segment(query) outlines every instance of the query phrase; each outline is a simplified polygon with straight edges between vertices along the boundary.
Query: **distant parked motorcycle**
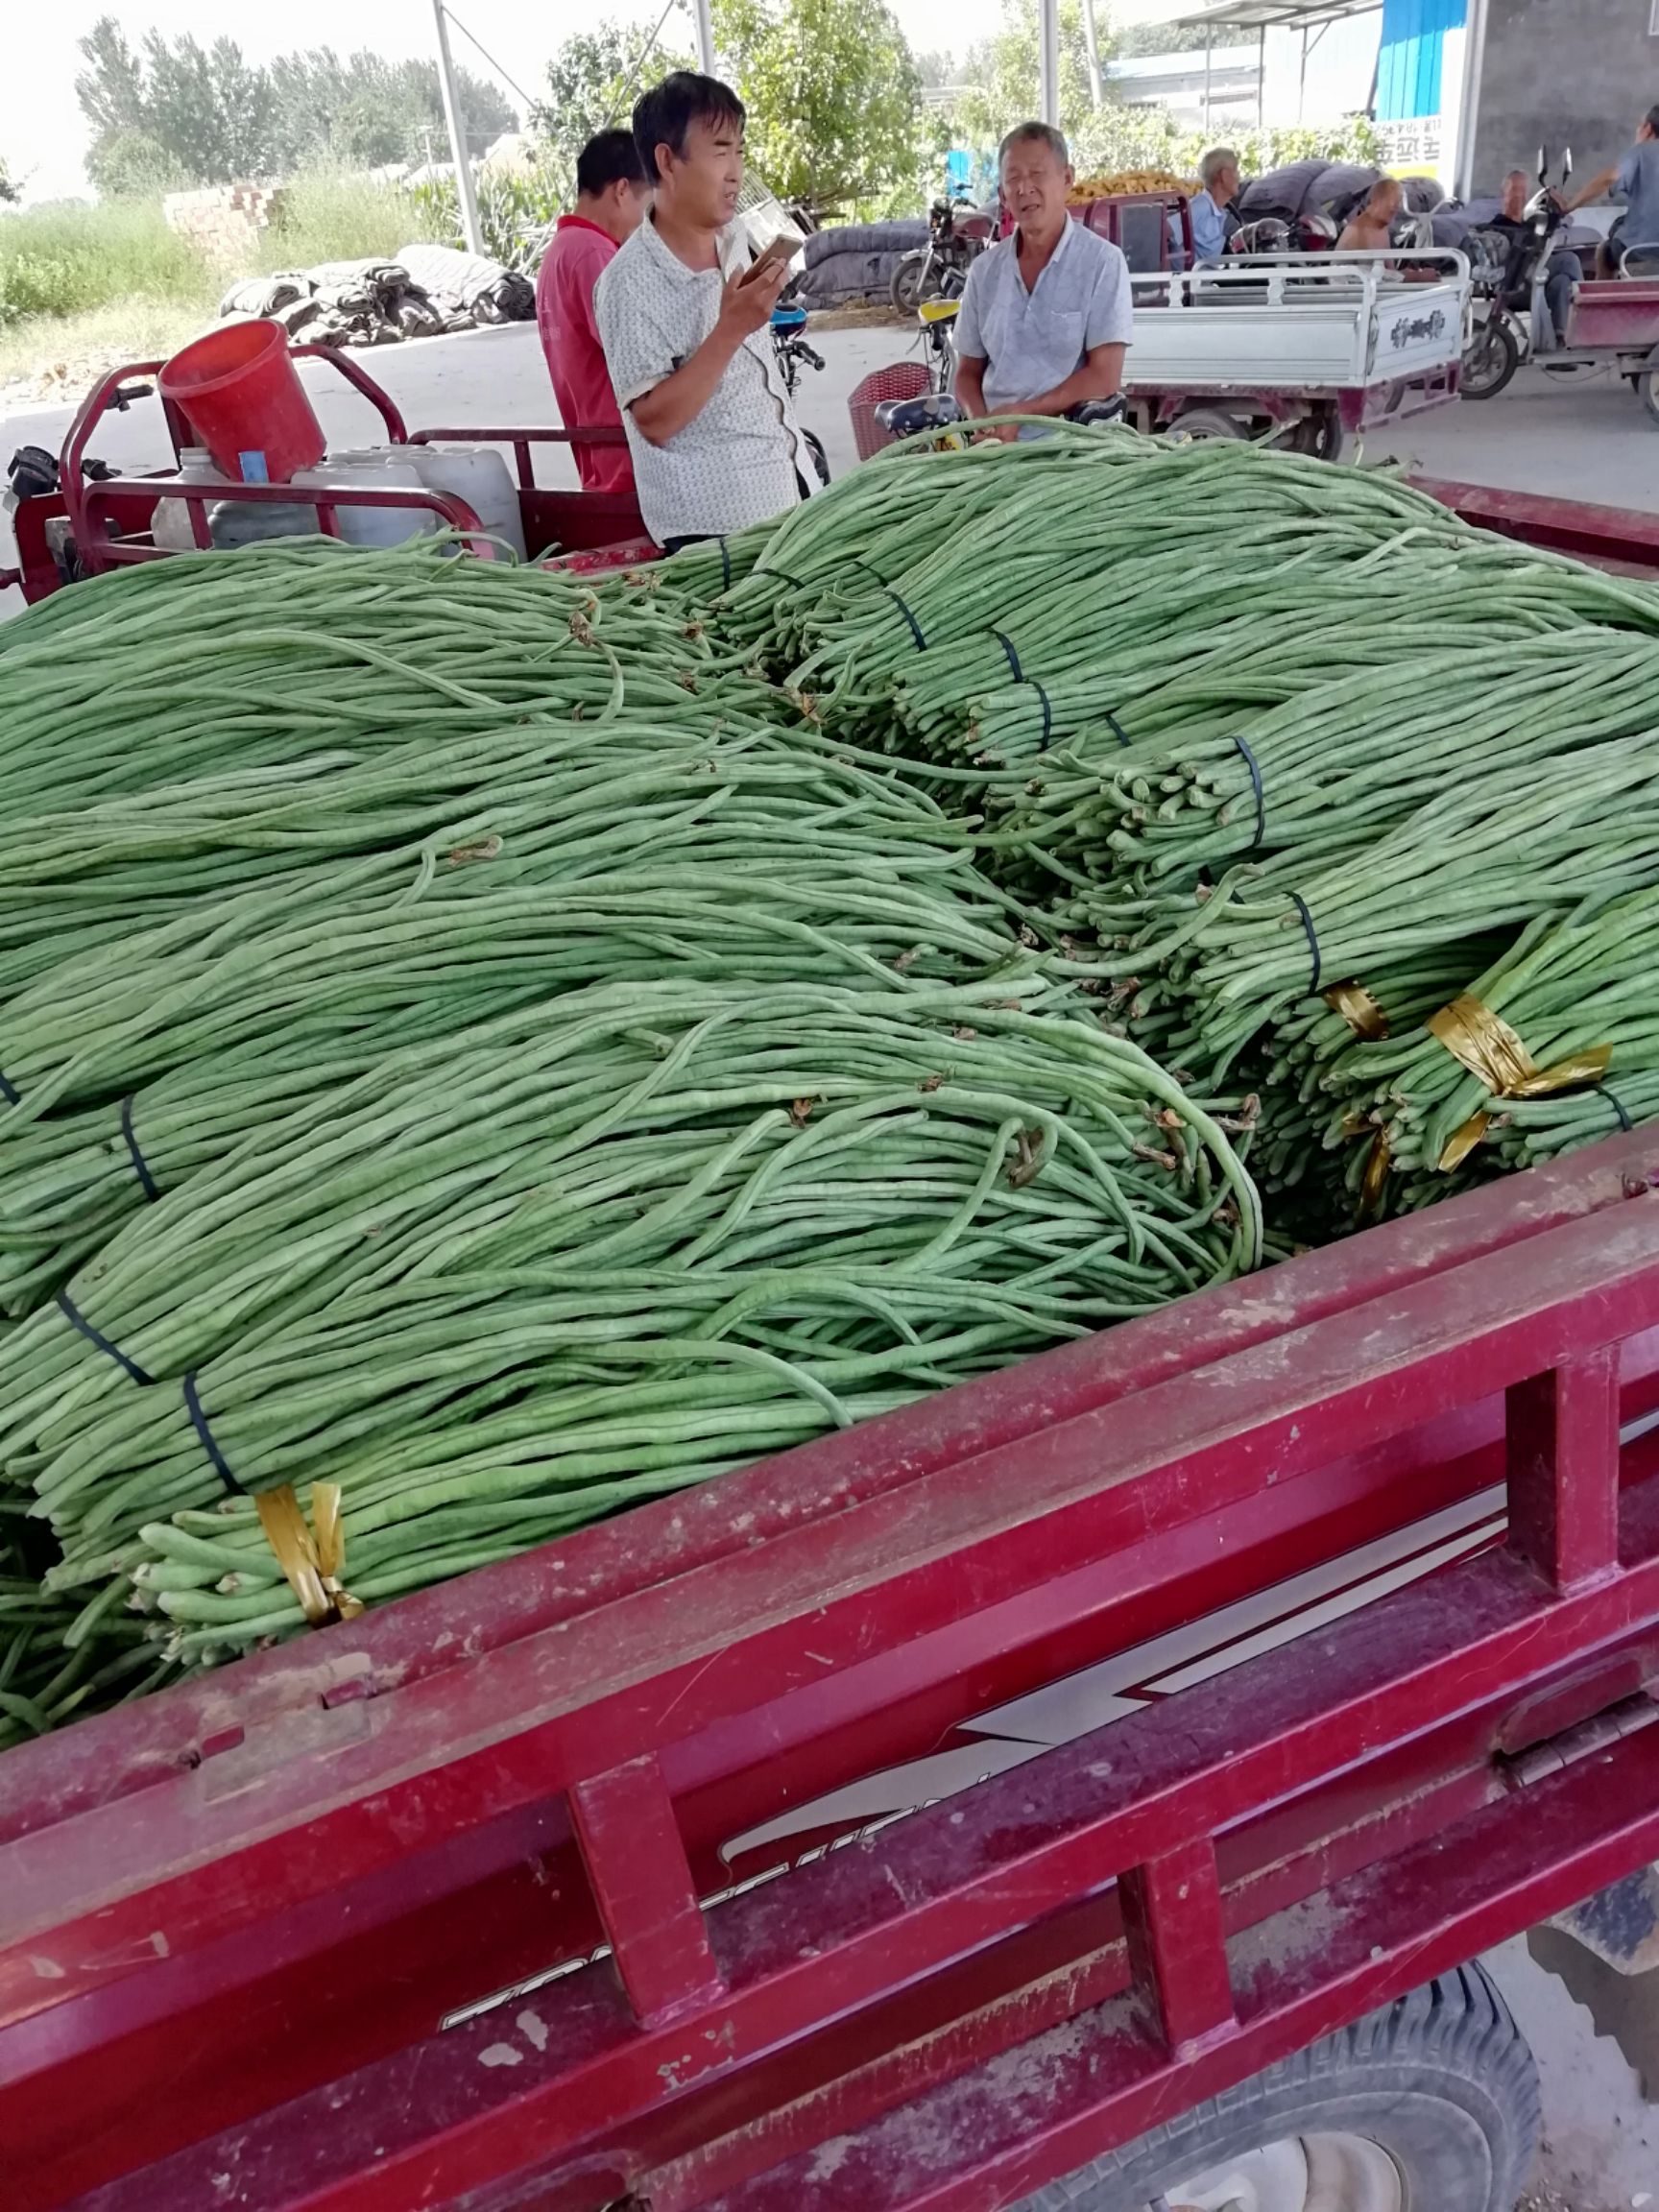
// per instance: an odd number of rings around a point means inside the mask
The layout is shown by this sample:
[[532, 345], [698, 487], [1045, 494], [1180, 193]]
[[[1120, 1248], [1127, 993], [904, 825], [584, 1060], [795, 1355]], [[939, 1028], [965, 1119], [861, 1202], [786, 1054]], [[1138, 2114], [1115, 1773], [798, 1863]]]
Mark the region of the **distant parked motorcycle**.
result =
[[893, 307], [904, 315], [913, 314], [926, 300], [960, 298], [973, 261], [993, 242], [994, 223], [964, 201], [939, 201], [929, 210], [929, 244], [901, 257], [894, 269], [889, 290]]

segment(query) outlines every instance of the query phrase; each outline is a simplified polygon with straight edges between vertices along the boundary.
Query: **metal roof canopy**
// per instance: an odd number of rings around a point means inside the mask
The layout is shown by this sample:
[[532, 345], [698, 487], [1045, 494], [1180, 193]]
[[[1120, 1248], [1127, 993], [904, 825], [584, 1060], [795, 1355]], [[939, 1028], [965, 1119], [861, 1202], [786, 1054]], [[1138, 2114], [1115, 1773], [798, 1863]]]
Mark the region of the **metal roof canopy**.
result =
[[1383, 0], [1225, 0], [1225, 5], [1199, 9], [1171, 22], [1170, 29], [1204, 29], [1221, 26], [1233, 29], [1310, 28], [1379, 11]]

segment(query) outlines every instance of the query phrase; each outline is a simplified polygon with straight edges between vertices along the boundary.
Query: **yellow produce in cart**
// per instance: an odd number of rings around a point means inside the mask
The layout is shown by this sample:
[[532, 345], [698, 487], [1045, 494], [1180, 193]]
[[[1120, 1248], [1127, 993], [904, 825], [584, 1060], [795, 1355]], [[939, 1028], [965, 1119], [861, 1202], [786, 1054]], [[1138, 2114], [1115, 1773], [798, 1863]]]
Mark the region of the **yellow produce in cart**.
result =
[[1139, 194], [1180, 193], [1191, 197], [1199, 188], [1196, 182], [1163, 171], [1143, 170], [1096, 175], [1076, 180], [1068, 196], [1068, 204], [1079, 206], [1099, 199]]

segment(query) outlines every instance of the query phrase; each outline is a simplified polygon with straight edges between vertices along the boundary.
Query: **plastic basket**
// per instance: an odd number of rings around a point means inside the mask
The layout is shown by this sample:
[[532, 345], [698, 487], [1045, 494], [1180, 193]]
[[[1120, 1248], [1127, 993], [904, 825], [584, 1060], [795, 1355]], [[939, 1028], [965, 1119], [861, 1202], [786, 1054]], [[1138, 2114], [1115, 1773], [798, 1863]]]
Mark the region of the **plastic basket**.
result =
[[864, 462], [894, 440], [876, 421], [876, 408], [885, 402], [918, 397], [929, 389], [928, 370], [919, 361], [904, 361], [869, 373], [854, 389], [848, 400], [858, 458]]

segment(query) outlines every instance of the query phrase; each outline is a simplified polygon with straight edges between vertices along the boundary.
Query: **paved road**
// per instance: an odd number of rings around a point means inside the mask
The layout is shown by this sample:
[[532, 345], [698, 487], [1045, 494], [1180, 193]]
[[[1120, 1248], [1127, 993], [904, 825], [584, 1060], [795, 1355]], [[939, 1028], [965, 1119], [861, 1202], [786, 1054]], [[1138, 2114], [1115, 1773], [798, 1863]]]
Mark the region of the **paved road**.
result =
[[[1644, 509], [1659, 504], [1659, 430], [1625, 388], [1603, 380], [1565, 390], [1528, 371], [1497, 401], [1444, 409], [1365, 441], [1365, 458], [1395, 455], [1436, 475]], [[1541, 2060], [1551, 2146], [1545, 2177], [1574, 2212], [1619, 2212], [1651, 2200], [1659, 2212], [1659, 2114], [1641, 2104], [1633, 2078], [1612, 2044], [1595, 2039], [1588, 2017], [1516, 1942], [1491, 1960]], [[518, 326], [381, 349], [365, 358], [415, 426], [542, 423], [557, 420], [533, 328]], [[817, 340], [828, 365], [821, 377], [808, 372], [802, 418], [823, 439], [836, 475], [855, 465], [847, 397], [867, 371], [905, 356], [910, 345], [902, 330], [878, 328], [825, 332]], [[325, 368], [304, 370], [331, 444], [370, 442], [376, 432], [373, 414]], [[153, 405], [112, 421], [97, 450], [118, 466], [161, 467], [168, 458], [158, 412]], [[72, 411], [56, 408], [0, 418], [0, 456], [26, 441], [58, 447]], [[554, 457], [546, 469], [548, 482], [574, 481], [567, 461]], [[0, 592], [0, 617], [17, 610], [18, 594]], [[0, 566], [10, 556], [10, 541], [0, 531]]]

